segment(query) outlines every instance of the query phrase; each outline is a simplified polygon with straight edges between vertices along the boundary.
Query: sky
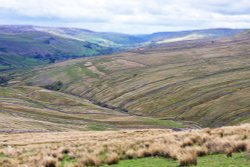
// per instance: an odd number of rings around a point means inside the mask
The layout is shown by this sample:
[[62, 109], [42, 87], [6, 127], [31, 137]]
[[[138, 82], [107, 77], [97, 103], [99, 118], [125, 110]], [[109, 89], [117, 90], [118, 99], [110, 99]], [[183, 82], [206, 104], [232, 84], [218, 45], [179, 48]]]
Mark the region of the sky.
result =
[[174, 31], [198, 29], [213, 28], [250, 28], [250, 0], [0, 0], [0, 24], [9, 25], [34, 25], [60, 27], [70, 27], [83, 28], [100, 32], [118, 32], [132, 34], [145, 34], [162, 31]]

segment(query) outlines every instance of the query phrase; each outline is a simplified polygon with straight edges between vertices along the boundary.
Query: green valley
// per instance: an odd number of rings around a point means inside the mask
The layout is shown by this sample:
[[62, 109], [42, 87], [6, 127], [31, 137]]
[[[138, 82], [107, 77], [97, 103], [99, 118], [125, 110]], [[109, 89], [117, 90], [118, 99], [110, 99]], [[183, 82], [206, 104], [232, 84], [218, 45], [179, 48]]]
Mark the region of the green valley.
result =
[[133, 115], [148, 116], [166, 120], [189, 121], [193, 121], [204, 127], [209, 126], [213, 127], [225, 125], [231, 125], [249, 121], [249, 85], [249, 54], [250, 36], [247, 31], [236, 36], [213, 41], [205, 40], [200, 40], [186, 41], [159, 45], [154, 47], [146, 47], [139, 50], [134, 50], [109, 56], [84, 59], [77, 59], [63, 62], [39, 69], [35, 69], [32, 73], [28, 73], [17, 78], [12, 81], [17, 85], [29, 84], [39, 86], [45, 86], [54, 82], [61, 81], [64, 85], [60, 91], [82, 97], [95, 102], [97, 104], [113, 109], [125, 111]]
[[205, 1], [191, 0], [75, 0], [0, 0], [0, 167], [189, 167], [250, 167], [250, 0], [225, 0], [221, 1], [211, 0]]

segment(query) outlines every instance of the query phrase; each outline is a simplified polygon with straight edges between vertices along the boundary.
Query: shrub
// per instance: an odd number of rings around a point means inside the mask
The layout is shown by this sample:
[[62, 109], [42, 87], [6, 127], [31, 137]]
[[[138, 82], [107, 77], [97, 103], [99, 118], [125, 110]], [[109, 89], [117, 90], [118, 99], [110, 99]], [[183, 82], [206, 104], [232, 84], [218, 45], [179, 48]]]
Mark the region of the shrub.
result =
[[59, 91], [63, 86], [63, 83], [61, 81], [57, 81], [53, 83], [48, 85], [45, 85], [44, 88], [51, 90]]

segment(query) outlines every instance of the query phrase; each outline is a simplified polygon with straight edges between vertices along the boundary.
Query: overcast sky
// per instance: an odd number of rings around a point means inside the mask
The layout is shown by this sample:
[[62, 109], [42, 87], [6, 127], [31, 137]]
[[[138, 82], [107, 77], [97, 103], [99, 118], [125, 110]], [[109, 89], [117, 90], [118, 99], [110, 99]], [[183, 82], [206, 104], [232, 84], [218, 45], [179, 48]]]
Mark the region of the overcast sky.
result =
[[107, 31], [120, 32], [134, 34], [142, 34], [163, 31], [171, 31], [197, 29], [226, 27], [229, 28], [250, 28], [250, 0], [0, 0], [0, 24], [23, 24], [49, 26], [72, 27], [76, 27], [88, 29], [96, 31]]

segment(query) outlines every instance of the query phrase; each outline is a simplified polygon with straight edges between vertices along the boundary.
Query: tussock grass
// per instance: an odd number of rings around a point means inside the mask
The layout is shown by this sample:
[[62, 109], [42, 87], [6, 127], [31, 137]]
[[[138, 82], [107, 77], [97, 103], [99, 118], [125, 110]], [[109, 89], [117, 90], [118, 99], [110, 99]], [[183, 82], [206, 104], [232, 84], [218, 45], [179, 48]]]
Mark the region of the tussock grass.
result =
[[[235, 152], [246, 152], [250, 155], [250, 124], [243, 124], [245, 125], [218, 128], [214, 129], [189, 130], [177, 132], [170, 130], [163, 129], [137, 130], [108, 131], [102, 132], [74, 132], [34, 134], [0, 134], [0, 152], [6, 156], [0, 159], [0, 163], [11, 164], [27, 165], [31, 167], [36, 166], [36, 164], [40, 164], [45, 167], [70, 166], [99, 166], [105, 164], [111, 165], [119, 163], [120, 160], [127, 159], [131, 159], [149, 157], [155, 157], [170, 158], [178, 161], [180, 166], [197, 165], [199, 157], [214, 154], [223, 154], [228, 158], [233, 157]], [[66, 163], [65, 156], [71, 163]]]
[[188, 153], [184, 153], [178, 156], [180, 156], [178, 159], [180, 167], [181, 166], [197, 165], [197, 154], [194, 152], [186, 152]]
[[107, 164], [112, 165], [113, 164], [117, 164], [120, 158], [119, 157], [117, 153], [112, 153], [108, 156], [107, 160]]
[[58, 161], [55, 159], [51, 157], [47, 157], [44, 159], [43, 166], [46, 167], [57, 167], [58, 165]]

